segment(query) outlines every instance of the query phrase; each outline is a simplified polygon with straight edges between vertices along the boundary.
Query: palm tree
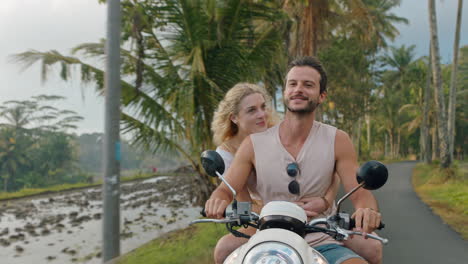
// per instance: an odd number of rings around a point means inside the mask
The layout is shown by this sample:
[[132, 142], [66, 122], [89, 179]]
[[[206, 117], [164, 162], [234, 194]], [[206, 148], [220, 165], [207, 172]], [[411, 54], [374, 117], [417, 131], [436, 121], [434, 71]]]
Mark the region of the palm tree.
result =
[[16, 134], [32, 129], [57, 130], [65, 131], [67, 129], [76, 129], [76, 124], [74, 123], [81, 121], [83, 118], [73, 111], [69, 110], [60, 110], [48, 104], [65, 99], [65, 97], [53, 95], [39, 95], [37, 96], [33, 96], [31, 100], [18, 101], [16, 100], [6, 101], [3, 106], [0, 106], [0, 117], [5, 119], [6, 123], [0, 123], [0, 126], [14, 128]]
[[399, 110], [401, 106], [407, 103], [405, 100], [407, 92], [408, 84], [408, 73], [411, 69], [414, 58], [414, 53], [415, 45], [407, 47], [403, 44], [400, 48], [390, 47], [390, 54], [386, 54], [380, 58], [383, 66], [389, 66], [392, 70], [387, 71], [383, 78], [384, 84], [381, 91], [384, 96], [380, 98], [379, 103], [382, 107], [382, 113], [384, 121], [382, 125], [388, 133], [391, 157], [395, 157], [399, 155], [400, 138], [401, 138], [403, 118], [402, 114]]
[[289, 1], [285, 0], [282, 6], [290, 16], [290, 22], [288, 26], [288, 35], [286, 41], [290, 58], [308, 55], [317, 55], [321, 46], [335, 36], [344, 34], [358, 36], [363, 44], [372, 47], [375, 51], [380, 47], [387, 47], [386, 39], [393, 40], [398, 34], [398, 29], [392, 24], [397, 23], [409, 23], [406, 19], [402, 18], [390, 13], [391, 9], [401, 4], [399, 0], [336, 0], [332, 1], [322, 0], [311, 0]]
[[[303, 0], [299, 1], [283, 1], [283, 8], [288, 14], [290, 18], [285, 36], [286, 45], [288, 50], [289, 59], [299, 56], [308, 55], [319, 55], [329, 72], [344, 72], [340, 70], [331, 69], [335, 64], [333, 60], [338, 56], [328, 56], [336, 47], [347, 43], [358, 43], [358, 50], [351, 51], [357, 56], [355, 60], [358, 64], [348, 64], [349, 79], [347, 83], [338, 85], [334, 82], [333, 87], [341, 87], [345, 94], [356, 93], [360, 99], [364, 99], [366, 109], [369, 102], [368, 98], [371, 89], [372, 77], [367, 66], [375, 60], [375, 55], [379, 49], [386, 46], [386, 40], [393, 40], [399, 33], [393, 23], [407, 23], [407, 20], [391, 13], [391, 9], [400, 4], [400, 1], [366, 0], [356, 0], [350, 1], [346, 0], [322, 1]], [[351, 120], [353, 125], [344, 124], [348, 131], [357, 130], [356, 134], [359, 134], [360, 118], [363, 114], [361, 109], [350, 111], [347, 102], [336, 102], [337, 110], [331, 110], [323, 106], [317, 110], [321, 112], [316, 116], [320, 120], [323, 116], [340, 115], [344, 111], [352, 115], [347, 115], [341, 120]], [[335, 97], [331, 93], [329, 99], [340, 98], [339, 93], [335, 93]]]
[[6, 127], [10, 127], [16, 130], [17, 133], [19, 129], [20, 130], [25, 129], [33, 120], [34, 109], [36, 108], [36, 104], [31, 101], [6, 101], [0, 108], [0, 116], [8, 123], [0, 123], [0, 126]]
[[432, 61], [431, 59], [433, 73], [434, 95], [435, 103], [437, 110], [436, 110], [440, 152], [441, 164], [441, 168], [447, 168], [452, 164], [451, 158], [448, 147], [449, 147], [448, 140], [445, 103], [442, 87], [441, 71], [439, 49], [437, 27], [437, 21], [435, 7], [435, 0], [428, 0], [429, 19], [431, 39], [431, 47]]
[[303, 0], [299, 1], [284, 1], [283, 7], [289, 15], [291, 19], [290, 23], [288, 27], [289, 31], [287, 38], [286, 39], [290, 58], [316, 55], [318, 49], [319, 41], [323, 41], [325, 31], [325, 25], [329, 17], [330, 9], [329, 2], [326, 0], [312, 1], [314, 0]]
[[457, 19], [454, 46], [454, 52], [453, 57], [451, 78], [450, 85], [449, 101], [448, 108], [448, 125], [449, 147], [449, 153], [451, 157], [451, 160], [453, 160], [454, 151], [455, 131], [455, 118], [457, 85], [457, 76], [458, 60], [458, 56], [460, 37], [460, 31], [461, 25], [463, 4], [463, 0], [459, 0], [458, 3]]
[[[83, 119], [71, 110], [60, 110], [54, 107], [44, 104], [54, 101], [64, 99], [63, 97], [46, 95], [32, 96], [32, 100], [16, 101], [7, 101], [0, 108], [0, 120], [3, 121], [0, 125], [0, 173], [4, 179], [3, 189], [7, 191], [10, 186], [21, 180], [17, 176], [18, 172], [32, 164], [31, 155], [35, 152], [38, 145], [38, 141], [44, 133], [49, 135], [53, 132], [57, 132], [51, 136], [55, 139], [60, 136], [58, 132], [63, 132], [71, 128], [76, 128], [76, 122]], [[58, 158], [53, 158], [49, 155], [42, 155], [48, 158], [46, 162], [54, 162]], [[66, 155], [61, 155], [60, 159], [66, 159]]]
[[11, 183], [15, 181], [17, 173], [20, 167], [27, 165], [28, 160], [27, 155], [28, 142], [22, 137], [16, 134], [14, 129], [10, 128], [0, 128], [0, 172], [3, 179], [3, 189], [5, 192], [9, 191], [9, 187]]
[[[268, 2], [234, 0], [210, 1], [167, 0], [163, 2], [155, 1], [123, 1], [123, 39], [128, 41], [130, 48], [121, 50], [122, 64], [122, 120], [123, 132], [132, 135], [134, 144], [140, 144], [153, 151], [175, 150], [185, 157], [198, 174], [194, 178], [194, 194], [200, 204], [205, 201], [214, 186], [201, 167], [199, 156], [202, 150], [212, 148], [210, 125], [215, 107], [226, 91], [236, 83], [242, 81], [259, 81], [267, 79], [266, 74], [274, 67], [284, 54], [281, 35], [277, 28], [285, 17], [282, 11], [271, 7]], [[103, 70], [75, 57], [63, 55], [55, 51], [46, 52], [30, 51], [16, 55], [16, 59], [27, 66], [42, 61], [45, 74], [51, 65], [57, 64], [62, 67], [62, 78], [66, 80], [72, 67], [78, 67], [81, 71], [81, 80], [95, 82], [99, 93], [103, 92]], [[73, 55], [81, 54], [97, 58], [104, 58], [104, 46], [102, 42], [78, 45], [72, 52]]]
[[457, 73], [458, 85], [460, 89], [457, 93], [456, 110], [456, 127], [455, 136], [456, 136], [454, 145], [456, 146], [455, 149], [457, 159], [463, 159], [468, 152], [468, 137], [466, 136], [468, 133], [468, 44], [460, 48], [459, 64]]
[[431, 85], [432, 74], [431, 61], [432, 61], [431, 57], [431, 48], [429, 48], [429, 56], [427, 64], [426, 77], [426, 82], [423, 94], [424, 94], [423, 101], [423, 116], [421, 126], [421, 141], [420, 139], [421, 145], [420, 149], [421, 155], [421, 159], [427, 164], [431, 162], [430, 148], [429, 131], [429, 109]]

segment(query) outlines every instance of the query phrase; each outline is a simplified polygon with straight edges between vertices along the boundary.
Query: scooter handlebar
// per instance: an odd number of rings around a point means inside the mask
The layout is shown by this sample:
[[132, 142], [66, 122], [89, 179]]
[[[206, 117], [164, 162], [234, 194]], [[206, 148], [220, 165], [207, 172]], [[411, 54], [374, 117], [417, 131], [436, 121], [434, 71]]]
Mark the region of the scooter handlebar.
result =
[[[205, 208], [202, 208], [201, 212], [199, 213], [204, 217], [208, 217], [206, 215]], [[223, 213], [223, 217], [226, 217], [226, 209]]]

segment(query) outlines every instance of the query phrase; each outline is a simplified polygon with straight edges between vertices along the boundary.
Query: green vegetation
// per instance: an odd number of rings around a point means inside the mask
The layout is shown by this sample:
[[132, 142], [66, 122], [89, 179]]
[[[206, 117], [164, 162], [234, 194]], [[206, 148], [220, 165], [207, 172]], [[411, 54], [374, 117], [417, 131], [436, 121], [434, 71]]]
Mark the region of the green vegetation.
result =
[[[369, 115], [373, 120], [365, 128], [363, 116], [367, 113], [377, 113], [382, 99], [389, 96], [381, 93], [380, 62], [377, 56], [398, 34], [396, 23], [407, 23], [406, 19], [394, 15], [391, 9], [399, 5], [399, 0], [333, 1], [244, 1], [236, 0], [202, 1], [173, 0], [157, 1], [138, 1], [124, 0], [122, 4], [122, 39], [125, 44], [121, 50], [122, 62], [122, 123], [124, 130], [132, 135], [132, 142], [143, 145], [153, 152], [164, 150], [175, 150], [196, 170], [196, 182], [204, 183], [193, 187], [193, 193], [201, 204], [209, 195], [214, 185], [201, 169], [199, 156], [202, 150], [213, 148], [210, 125], [216, 106], [227, 90], [239, 82], [262, 83], [273, 96], [281, 89], [288, 61], [297, 56], [315, 55], [321, 58], [330, 73], [330, 105], [324, 105], [321, 116], [326, 122], [348, 131], [352, 135], [361, 155], [382, 150], [376, 156], [389, 155], [384, 137], [372, 137], [368, 134], [379, 135], [382, 131], [399, 135], [389, 135], [392, 146], [399, 145], [397, 149], [392, 148], [394, 153], [406, 155], [415, 146], [407, 146], [401, 127], [386, 129], [384, 117]], [[71, 78], [72, 69], [78, 68], [82, 81], [95, 83], [99, 94], [103, 94], [103, 70], [87, 62], [88, 56], [98, 60], [104, 57], [104, 41], [97, 43], [84, 43], [73, 49], [71, 56], [62, 55], [56, 51], [28, 51], [15, 55], [14, 59], [26, 67], [38, 63], [42, 65], [43, 76], [47, 76], [53, 66], [61, 68], [60, 77], [65, 80]], [[367, 140], [360, 140], [366, 128]]]
[[0, 200], [5, 200], [25, 197], [29, 196], [59, 192], [69, 190], [77, 189], [87, 187], [96, 186], [100, 184], [75, 183], [77, 184], [65, 184], [53, 186], [45, 188], [25, 188], [20, 190], [16, 192], [0, 192]]
[[178, 264], [192, 263], [197, 264], [209, 264], [213, 263], [213, 250], [217, 240], [227, 233], [224, 225], [206, 224], [200, 224], [191, 226], [185, 229], [169, 233], [162, 237], [154, 240], [121, 257], [116, 263], [121, 264], [165, 263]]
[[424, 165], [426, 164], [418, 164], [415, 168], [413, 176], [413, 185], [417, 193], [423, 201], [429, 205], [443, 220], [455, 230], [461, 234], [463, 238], [468, 240], [468, 162], [460, 163], [456, 163], [454, 167], [449, 169], [440, 169], [438, 164]]
[[[45, 188], [25, 188], [20, 190], [16, 192], [0, 192], [0, 200], [6, 200], [38, 195], [45, 194], [62, 192], [63, 191], [69, 191], [74, 190], [91, 187], [100, 186], [102, 183], [102, 181], [99, 181], [95, 183], [84, 183], [66, 184], [56, 185]], [[136, 174], [132, 176], [121, 177], [121, 182], [126, 182], [138, 180], [160, 176], [174, 175], [176, 174], [166, 173], [151, 174], [147, 173], [148, 174]]]
[[81, 172], [75, 164], [76, 154], [71, 140], [72, 136], [66, 132], [77, 127], [75, 123], [83, 119], [74, 112], [67, 110], [58, 109], [52, 106], [55, 101], [64, 99], [63, 97], [57, 96], [40, 95], [24, 101], [7, 101], [0, 108], [0, 175], [2, 179], [0, 186], [4, 192], [14, 191], [24, 188], [46, 187], [64, 183], [86, 182], [90, 180], [89, 175]]
[[[59, 96], [41, 95], [24, 101], [7, 101], [0, 108], [0, 197], [20, 197], [33, 194], [48, 192], [53, 192], [92, 185], [93, 175], [100, 171], [102, 164], [102, 133], [86, 134], [78, 136], [71, 133], [76, 127], [75, 123], [82, 119], [72, 111], [58, 109], [52, 106], [55, 102], [64, 98]], [[180, 163], [176, 153], [164, 153], [152, 154], [139, 148], [132, 146], [122, 139], [122, 154], [121, 167], [123, 176], [137, 175], [130, 178], [138, 179], [143, 172], [166, 171], [179, 167]], [[11, 194], [1, 192], [11, 192]]]

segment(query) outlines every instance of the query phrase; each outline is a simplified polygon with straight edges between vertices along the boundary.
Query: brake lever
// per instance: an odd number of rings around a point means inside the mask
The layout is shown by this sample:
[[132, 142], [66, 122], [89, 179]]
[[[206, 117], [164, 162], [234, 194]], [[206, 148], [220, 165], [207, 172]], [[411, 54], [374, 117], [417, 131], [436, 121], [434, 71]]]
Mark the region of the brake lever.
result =
[[[382, 244], [386, 245], [389, 241], [388, 239], [380, 237], [376, 235], [370, 234], [366, 234], [365, 238], [366, 237], [380, 241]], [[346, 235], [357, 235], [364, 236], [362, 232], [356, 231], [343, 230], [348, 234]]]
[[198, 219], [190, 222], [190, 225], [200, 223], [237, 223], [240, 221], [237, 219]]

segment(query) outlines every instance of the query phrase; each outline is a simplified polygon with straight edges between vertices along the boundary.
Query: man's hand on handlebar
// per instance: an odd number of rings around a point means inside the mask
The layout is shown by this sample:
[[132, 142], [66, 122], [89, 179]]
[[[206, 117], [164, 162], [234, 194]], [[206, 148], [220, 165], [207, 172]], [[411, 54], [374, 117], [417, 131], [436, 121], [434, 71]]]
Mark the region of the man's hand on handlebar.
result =
[[351, 217], [355, 219], [355, 222], [356, 230], [363, 232], [365, 238], [365, 234], [370, 233], [371, 233], [376, 229], [379, 227], [381, 220], [381, 214], [378, 212], [370, 208], [358, 208]]
[[225, 200], [217, 198], [211, 198], [205, 202], [205, 212], [207, 217], [210, 218], [220, 219], [223, 218], [224, 213], [226, 209], [229, 204], [229, 202]]

